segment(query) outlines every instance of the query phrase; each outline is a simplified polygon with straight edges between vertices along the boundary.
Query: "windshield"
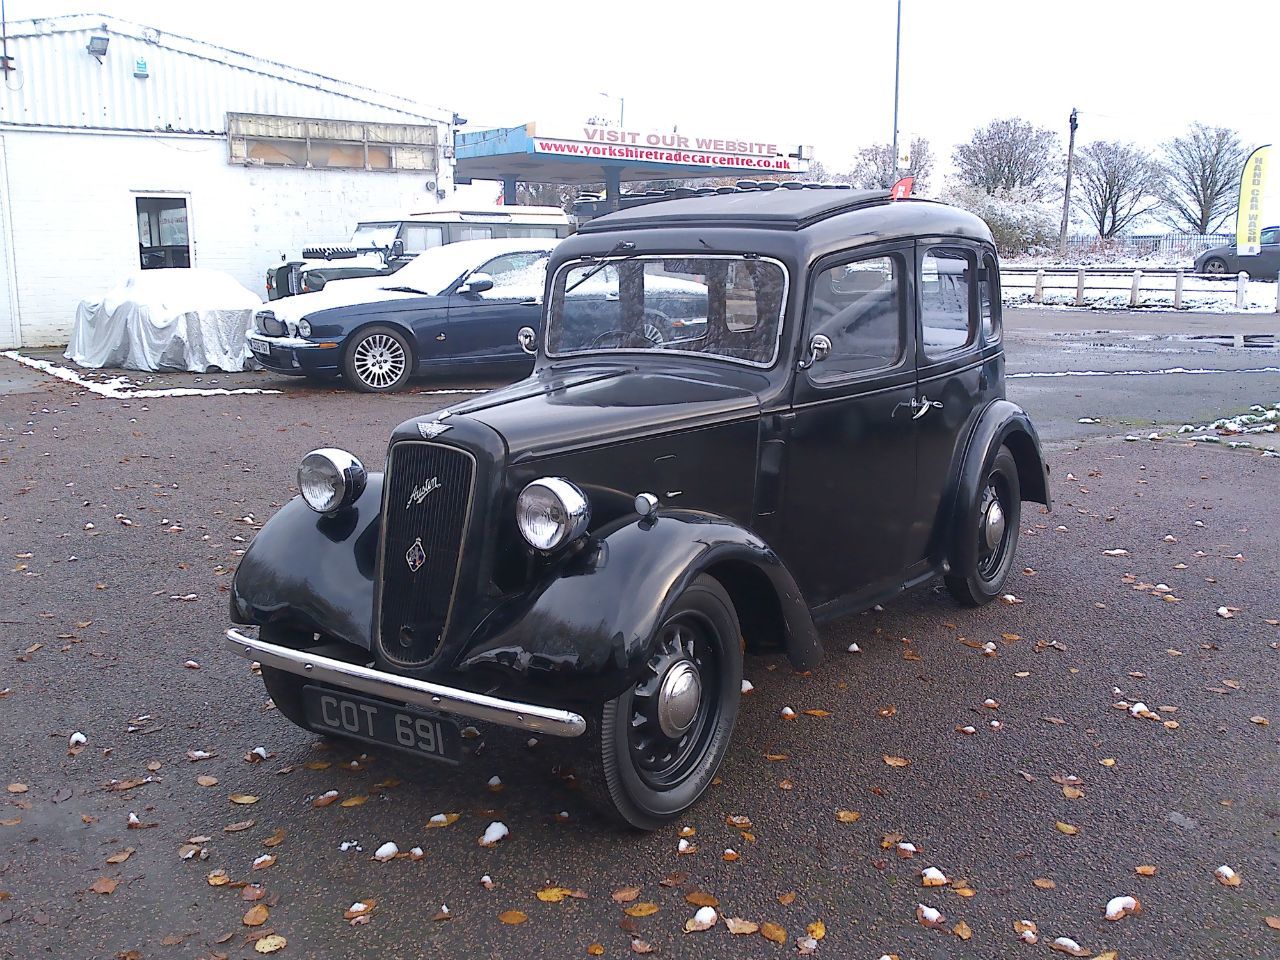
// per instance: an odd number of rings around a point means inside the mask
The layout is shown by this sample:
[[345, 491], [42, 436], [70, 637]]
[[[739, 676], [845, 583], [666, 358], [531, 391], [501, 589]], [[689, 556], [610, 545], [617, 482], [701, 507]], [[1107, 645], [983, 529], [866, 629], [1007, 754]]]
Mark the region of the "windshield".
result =
[[431, 295], [443, 294], [462, 274], [476, 267], [476, 252], [468, 242], [435, 247], [425, 250], [392, 275], [384, 279], [383, 288], [388, 289], [406, 287]]
[[385, 223], [360, 223], [351, 237], [350, 245], [359, 248], [388, 248], [397, 237], [400, 225], [398, 221]]
[[549, 356], [610, 351], [678, 351], [713, 356], [759, 366], [771, 366], [776, 359], [787, 284], [786, 270], [777, 261], [743, 257], [673, 257], [645, 256], [604, 261], [592, 260], [562, 266], [556, 276], [547, 323], [547, 352]]

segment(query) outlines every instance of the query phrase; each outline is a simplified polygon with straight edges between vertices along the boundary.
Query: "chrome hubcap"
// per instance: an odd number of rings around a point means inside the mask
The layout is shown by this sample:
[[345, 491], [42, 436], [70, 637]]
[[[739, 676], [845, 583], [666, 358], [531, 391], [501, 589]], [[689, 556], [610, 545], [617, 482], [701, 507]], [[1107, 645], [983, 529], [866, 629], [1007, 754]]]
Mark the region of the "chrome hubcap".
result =
[[361, 341], [356, 347], [354, 357], [354, 366], [357, 374], [363, 382], [370, 386], [384, 388], [392, 385], [400, 378], [404, 371], [407, 359], [401, 344], [392, 337], [381, 334], [374, 334]]
[[668, 669], [660, 684], [657, 701], [657, 713], [659, 725], [665, 736], [675, 739], [686, 733], [696, 719], [701, 698], [701, 682], [697, 669], [690, 661], [681, 660]]
[[983, 533], [986, 546], [989, 551], [996, 551], [1003, 541], [1006, 523], [1004, 511], [998, 499], [993, 499], [988, 506], [983, 519]]

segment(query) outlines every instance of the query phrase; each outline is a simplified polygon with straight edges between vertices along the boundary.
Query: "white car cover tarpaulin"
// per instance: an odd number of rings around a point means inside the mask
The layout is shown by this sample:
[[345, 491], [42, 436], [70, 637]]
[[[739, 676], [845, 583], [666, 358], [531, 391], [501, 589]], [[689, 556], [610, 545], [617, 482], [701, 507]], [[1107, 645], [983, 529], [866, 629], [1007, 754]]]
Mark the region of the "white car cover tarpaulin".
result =
[[262, 299], [222, 272], [197, 268], [138, 270], [99, 299], [85, 299], [79, 303], [71, 339], [64, 356], [84, 368], [115, 367], [145, 371], [178, 370], [205, 372], [213, 367], [228, 372], [255, 368], [245, 340], [256, 310], [262, 306]]

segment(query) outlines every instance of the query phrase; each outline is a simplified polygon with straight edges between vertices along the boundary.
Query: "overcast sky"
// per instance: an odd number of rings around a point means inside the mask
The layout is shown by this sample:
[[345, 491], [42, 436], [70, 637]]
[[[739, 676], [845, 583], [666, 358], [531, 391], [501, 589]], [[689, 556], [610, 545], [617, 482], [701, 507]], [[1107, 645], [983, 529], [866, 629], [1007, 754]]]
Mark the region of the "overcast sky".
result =
[[[526, 2], [447, 3], [309, 2], [302, 4], [239, 0], [198, 3], [140, 0], [6, 0], [10, 20], [61, 13], [101, 12], [454, 109], [478, 125], [506, 126], [537, 120], [543, 133], [579, 124], [591, 112], [614, 117], [624, 97], [627, 127], [808, 145], [830, 170], [847, 169], [857, 148], [891, 138], [895, 0], [766, 5], [735, 2], [638, 3]], [[904, 0], [900, 129], [929, 138], [940, 159], [988, 119], [1015, 115], [1064, 132], [1071, 107], [1081, 110], [1079, 140], [1124, 139], [1152, 148], [1193, 121], [1234, 127], [1251, 143], [1280, 141], [1280, 93], [1275, 83], [1274, 37], [1280, 36], [1280, 3], [1218, 4], [1084, 0], [1069, 2]], [[1248, 9], [1252, 22], [1236, 27], [1227, 19]], [[1256, 37], [1257, 49], [1239, 46]]]

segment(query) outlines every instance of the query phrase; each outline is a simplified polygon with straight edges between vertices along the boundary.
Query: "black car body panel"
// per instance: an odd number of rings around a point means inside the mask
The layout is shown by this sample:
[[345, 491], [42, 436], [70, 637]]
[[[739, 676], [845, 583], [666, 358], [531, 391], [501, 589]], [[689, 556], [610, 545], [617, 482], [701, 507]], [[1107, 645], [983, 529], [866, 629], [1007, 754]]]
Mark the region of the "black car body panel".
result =
[[[317, 516], [294, 500], [264, 527], [244, 557], [233, 589], [233, 619], [240, 623], [285, 622], [373, 653], [380, 670], [496, 695], [534, 697], [541, 704], [600, 704], [637, 681], [668, 607], [697, 576], [710, 573], [732, 597], [748, 646], [781, 645], [797, 669], [811, 669], [822, 656], [814, 622], [884, 599], [963, 560], [973, 533], [959, 521], [988, 465], [1004, 444], [1015, 458], [1023, 498], [1049, 505], [1047, 473], [1038, 437], [1025, 412], [1005, 398], [997, 262], [986, 225], [967, 213], [929, 202], [890, 202], [884, 193], [779, 190], [769, 193], [676, 200], [595, 219], [552, 251], [543, 300], [552, 311], [561, 272], [616, 261], [619, 275], [646, 269], [646, 257], [675, 274], [684, 260], [730, 256], [748, 266], [774, 260], [786, 270], [776, 356], [749, 362], [668, 344], [547, 354], [544, 322], [532, 375], [519, 382], [399, 425], [391, 434], [387, 477], [372, 476], [350, 519]], [[529, 547], [515, 526], [516, 499], [528, 483], [542, 477], [565, 478], [582, 489], [591, 505], [591, 522], [579, 539], [550, 555]], [[880, 366], [806, 356], [817, 328], [850, 342], [881, 320], [896, 346]], [[461, 485], [444, 534], [431, 510], [446, 475]], [[868, 265], [877, 291], [867, 299], [840, 284]], [[875, 308], [862, 314], [821, 313], [822, 298]], [[415, 547], [438, 565], [433, 587], [414, 580], [422, 560]], [[637, 515], [637, 494], [651, 494], [659, 504], [652, 516]], [[438, 588], [447, 574], [455, 586], [435, 600], [412, 592]], [[964, 329], [945, 329], [948, 308], [967, 320]], [[757, 300], [757, 323], [770, 319]]]

